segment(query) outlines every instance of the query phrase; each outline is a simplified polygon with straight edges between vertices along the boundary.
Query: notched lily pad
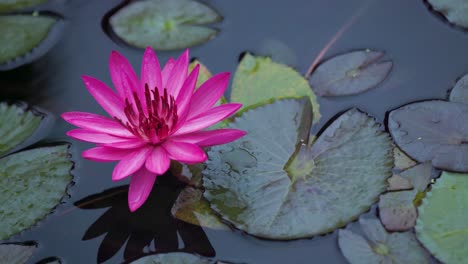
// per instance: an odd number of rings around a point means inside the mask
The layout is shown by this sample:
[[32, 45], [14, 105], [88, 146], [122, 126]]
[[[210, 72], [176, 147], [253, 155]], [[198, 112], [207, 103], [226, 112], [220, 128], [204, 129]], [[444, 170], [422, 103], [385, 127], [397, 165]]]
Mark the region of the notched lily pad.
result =
[[0, 101], [0, 157], [6, 154], [22, 143], [27, 139], [31, 137], [38, 128], [45, 117], [43, 114], [35, 110], [30, 109], [29, 110], [25, 104], [14, 104], [10, 105]]
[[362, 218], [358, 221], [365, 236], [359, 235], [349, 230], [343, 229], [339, 230], [338, 241], [341, 252], [351, 264], [364, 264], [387, 263], [409, 263], [420, 264], [429, 263], [429, 254], [420, 246], [412, 232], [394, 233], [387, 233], [380, 223], [377, 219], [366, 219]]
[[419, 240], [436, 258], [445, 263], [466, 263], [468, 256], [468, 251], [466, 247], [468, 243], [468, 223], [467, 219], [468, 197], [468, 175], [455, 173], [443, 172], [440, 178], [433, 184], [431, 189], [423, 200], [422, 204], [418, 209], [419, 215], [416, 226], [416, 234]]
[[231, 101], [242, 103], [244, 111], [250, 107], [255, 106], [269, 102], [274, 99], [291, 98], [300, 98], [305, 96], [309, 97], [313, 109], [314, 119], [316, 121], [320, 119], [319, 105], [315, 96], [307, 81], [296, 71], [291, 67], [273, 62], [269, 57], [257, 57], [247, 53], [242, 59], [239, 64], [234, 77], [231, 93]]
[[31, 62], [43, 55], [55, 44], [58, 35], [63, 28], [64, 24], [59, 18], [51, 15], [33, 14], [30, 15], [22, 14], [16, 15], [8, 15], [0, 16], [0, 70], [9, 70]]
[[161, 263], [182, 264], [216, 264], [220, 263], [213, 260], [196, 255], [191, 254], [182, 252], [174, 252], [172, 253], [158, 254], [146, 256], [139, 259], [135, 261], [131, 262], [131, 264], [157, 264]]
[[432, 161], [432, 165], [437, 168], [455, 171], [468, 171], [468, 105], [438, 100], [411, 103], [389, 113], [388, 124], [389, 130], [396, 144], [407, 154], [419, 162], [425, 162]]
[[207, 167], [203, 173], [204, 194], [213, 209], [234, 226], [256, 236], [272, 239], [297, 239], [326, 233], [344, 225], [366, 211], [377, 199], [378, 195], [386, 189], [386, 179], [390, 176], [393, 162], [391, 144], [388, 136], [379, 130], [379, 125], [371, 118], [355, 109], [349, 110], [336, 119], [317, 139], [310, 149], [307, 144], [312, 115], [308, 98], [281, 100], [245, 112], [228, 126], [247, 131], [247, 135], [241, 139], [227, 145], [214, 147], [208, 153]]
[[37, 245], [33, 244], [0, 244], [0, 263], [11, 264], [22, 264], [27, 262], [37, 248]]
[[428, 0], [429, 4], [431, 5], [433, 9], [443, 14], [448, 21], [456, 25], [466, 28], [468, 28], [468, 2], [464, 0]]
[[351, 95], [361, 93], [375, 87], [383, 81], [391, 71], [393, 63], [390, 61], [379, 61], [385, 54], [379, 51], [362, 50], [360, 51], [355, 51], [333, 57], [322, 64], [314, 71], [310, 79], [310, 84], [317, 95], [322, 96], [338, 96]]
[[15, 153], [0, 159], [0, 240], [6, 239], [12, 235], [30, 227], [50, 213], [60, 202], [62, 198], [66, 193], [66, 190], [72, 179], [70, 174], [73, 164], [70, 160], [69, 148], [68, 144], [38, 148]]
[[222, 223], [221, 219], [216, 215], [210, 207], [209, 204], [203, 196], [202, 190], [191, 187], [186, 187], [179, 195], [177, 199], [172, 208], [171, 212], [174, 217], [178, 219], [192, 224], [204, 227], [208, 227], [214, 229], [226, 230], [230, 230], [229, 227]]
[[117, 36], [130, 45], [140, 48], [144, 48], [150, 46], [157, 50], [172, 50], [185, 48], [197, 45], [205, 42], [213, 38], [219, 31], [204, 25], [214, 23], [223, 19], [215, 10], [203, 4], [195, 1], [187, 0], [144, 0], [142, 1], [134, 1], [124, 7], [111, 16], [109, 21], [110, 25]]
[[451, 91], [449, 96], [449, 100], [453, 102], [458, 102], [468, 104], [468, 74], [467, 74], [457, 81], [457, 82], [454, 87]]

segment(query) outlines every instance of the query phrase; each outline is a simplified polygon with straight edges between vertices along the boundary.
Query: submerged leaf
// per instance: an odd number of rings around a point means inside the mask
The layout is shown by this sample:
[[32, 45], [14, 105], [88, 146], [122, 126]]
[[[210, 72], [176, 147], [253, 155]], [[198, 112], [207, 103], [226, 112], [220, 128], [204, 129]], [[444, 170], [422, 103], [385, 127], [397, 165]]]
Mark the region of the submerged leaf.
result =
[[420, 162], [432, 161], [432, 165], [437, 168], [458, 171], [468, 171], [468, 105], [464, 104], [435, 100], [414, 103], [404, 106], [393, 111], [389, 114], [388, 124], [389, 130], [395, 142], [401, 149], [413, 158]]
[[310, 81], [311, 86], [316, 93], [321, 96], [340, 96], [358, 94], [366, 91], [380, 84], [388, 75], [392, 68], [392, 61], [378, 62], [383, 57], [384, 53], [382, 52], [367, 50], [361, 51], [355, 51], [333, 57], [322, 64], [313, 72]]
[[37, 248], [37, 245], [31, 245], [11, 244], [0, 244], [0, 263], [11, 264], [22, 264], [27, 262]]
[[182, 252], [175, 252], [171, 253], [161, 254], [150, 255], [139, 259], [135, 261], [131, 262], [131, 264], [157, 264], [161, 263], [161, 264], [165, 263], [178, 264], [212, 264], [216, 263], [215, 261], [196, 255], [191, 254]]
[[57, 21], [54, 17], [49, 16], [19, 15], [9, 15], [5, 16], [0, 16], [0, 64], [6, 63], [12, 60], [25, 55], [32, 51], [37, 46], [46, 38], [49, 32]]
[[458, 102], [468, 104], [468, 74], [464, 75], [460, 80], [459, 79], [450, 93], [449, 98], [450, 101], [454, 102]]
[[466, 263], [468, 256], [468, 251], [466, 247], [468, 244], [468, 223], [467, 219], [468, 197], [468, 175], [455, 173], [443, 172], [440, 178], [432, 185], [432, 189], [427, 194], [419, 208], [419, 215], [416, 226], [416, 234], [419, 240], [436, 258], [445, 263]]
[[24, 8], [33, 7], [40, 4], [47, 2], [49, 0], [4, 0], [0, 1], [0, 13], [3, 13], [22, 9]]
[[255, 57], [250, 54], [246, 54], [242, 59], [236, 71], [233, 82], [231, 93], [231, 101], [235, 102], [239, 102], [243, 104], [243, 109], [248, 109], [249, 107], [259, 105], [275, 99], [288, 98], [299, 98], [304, 96], [308, 96], [312, 105], [314, 117], [315, 121], [319, 120], [320, 116], [318, 103], [315, 95], [305, 79], [296, 71], [288, 66], [276, 63], [267, 57]]
[[[390, 175], [393, 162], [391, 151], [391, 144], [387, 135], [379, 130], [378, 124], [365, 114], [353, 109], [343, 114], [328, 127], [318, 138], [310, 149], [306, 146], [311, 122], [310, 101], [306, 98], [299, 100], [282, 100], [245, 112], [228, 126], [247, 131], [247, 135], [241, 139], [228, 145], [213, 147], [209, 153], [209, 159], [203, 174], [204, 193], [212, 208], [236, 227], [256, 236], [274, 239], [295, 239], [326, 233], [344, 225], [369, 209], [370, 205], [375, 202], [379, 194], [386, 189], [386, 180]], [[296, 154], [297, 146], [301, 148]]]
[[171, 212], [174, 217], [185, 222], [199, 226], [212, 228], [214, 229], [229, 230], [229, 227], [222, 223], [218, 216], [213, 212], [205, 198], [203, 197], [203, 193], [200, 189], [196, 189], [191, 187], [186, 187], [179, 195], [177, 199], [172, 208]]
[[387, 263], [403, 263], [420, 264], [429, 263], [429, 255], [419, 244], [415, 238], [413, 233], [409, 232], [399, 233], [387, 233], [380, 223], [377, 219], [367, 219], [361, 218], [359, 222], [365, 238], [348, 230], [339, 230], [338, 242], [342, 253], [351, 264], [364, 264]]
[[72, 179], [70, 173], [73, 163], [69, 160], [70, 156], [68, 150], [69, 146], [67, 144], [54, 146], [37, 148], [16, 153], [0, 159], [0, 240], [5, 239], [33, 225], [52, 211], [66, 193], [66, 190]]
[[468, 2], [465, 0], [428, 0], [429, 4], [431, 5], [433, 9], [443, 14], [446, 18], [446, 19], [452, 23], [462, 27], [468, 28]]
[[29, 110], [27, 110], [25, 105], [9, 105], [6, 103], [0, 103], [0, 156], [2, 156], [9, 152], [32, 135], [39, 126], [44, 117], [42, 114]]
[[144, 48], [150, 46], [157, 50], [172, 50], [190, 47], [208, 41], [216, 35], [219, 31], [202, 25], [219, 22], [222, 18], [212, 9], [204, 4], [195, 1], [187, 0], [144, 0], [142, 1], [134, 1], [121, 9], [110, 18], [110, 24], [116, 35], [129, 44], [140, 48]]

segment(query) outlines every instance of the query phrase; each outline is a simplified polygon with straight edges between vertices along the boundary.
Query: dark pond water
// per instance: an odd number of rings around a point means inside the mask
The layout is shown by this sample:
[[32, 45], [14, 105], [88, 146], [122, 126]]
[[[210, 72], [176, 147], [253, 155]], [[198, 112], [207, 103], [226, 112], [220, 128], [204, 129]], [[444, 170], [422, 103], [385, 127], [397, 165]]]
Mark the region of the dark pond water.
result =
[[[394, 68], [388, 79], [376, 89], [360, 95], [333, 99], [320, 98], [322, 118], [316, 130], [338, 113], [351, 107], [358, 107], [383, 122], [387, 111], [412, 101], [433, 98], [445, 98], [447, 90], [452, 87], [456, 79], [468, 71], [467, 49], [468, 45], [468, 34], [449, 25], [429, 10], [424, 1], [388, 0], [337, 0], [321, 1], [317, 0], [263, 1], [239, 0], [233, 1], [205, 0], [225, 16], [225, 20], [217, 26], [222, 30], [219, 36], [206, 44], [191, 49], [191, 55], [198, 58], [214, 72], [235, 71], [239, 57], [245, 51], [269, 56], [271, 43], [280, 43], [291, 50], [276, 50], [275, 55], [284, 58], [303, 74], [317, 55], [336, 33], [353, 16], [360, 13], [355, 22], [328, 51], [325, 57], [355, 49], [369, 48], [386, 51], [386, 58], [394, 61]], [[338, 249], [335, 233], [311, 239], [288, 242], [278, 242], [261, 240], [239, 232], [224, 232], [204, 229], [177, 221], [169, 216], [170, 209], [181, 187], [172, 177], [161, 177], [146, 205], [132, 216], [127, 209], [126, 198], [127, 181], [113, 183], [110, 177], [114, 164], [90, 162], [82, 159], [79, 154], [92, 145], [73, 141], [73, 158], [76, 164], [73, 172], [76, 184], [70, 189], [70, 196], [58, 210], [32, 229], [14, 237], [10, 241], [36, 240], [40, 245], [31, 263], [50, 256], [58, 256], [68, 263], [94, 263], [99, 259], [115, 264], [140, 256], [145, 252], [157, 250], [161, 252], [183, 250], [238, 263], [346, 263]], [[59, 42], [46, 56], [29, 66], [10, 72], [0, 74], [0, 99], [21, 99], [47, 109], [57, 116], [66, 111], [78, 110], [104, 113], [87, 92], [80, 78], [80, 74], [88, 74], [109, 83], [108, 58], [111, 50], [115, 49], [124, 54], [139, 70], [142, 51], [117, 44], [105, 34], [101, 25], [103, 17], [113, 8], [122, 2], [115, 0], [99, 1], [79, 0], [53, 0], [44, 8], [63, 14], [68, 24]], [[64, 135], [71, 127], [58, 118], [48, 140], [70, 140]], [[75, 207], [74, 203], [91, 196], [88, 200], [111, 194], [111, 198], [87, 205], [85, 209]], [[161, 52], [157, 54], [163, 61], [179, 52]]]

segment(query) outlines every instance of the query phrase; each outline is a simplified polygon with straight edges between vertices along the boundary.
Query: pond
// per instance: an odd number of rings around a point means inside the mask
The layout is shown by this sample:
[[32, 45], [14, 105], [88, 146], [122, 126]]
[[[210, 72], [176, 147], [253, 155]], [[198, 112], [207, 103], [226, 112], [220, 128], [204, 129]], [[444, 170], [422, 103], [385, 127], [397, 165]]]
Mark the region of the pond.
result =
[[[80, 154], [94, 144], [73, 140], [65, 135], [73, 127], [59, 117], [63, 112], [78, 111], [106, 114], [86, 89], [81, 79], [82, 74], [92, 76], [110, 85], [109, 56], [113, 49], [124, 55], [138, 72], [144, 50], [128, 45], [113, 32], [109, 25], [110, 17], [122, 7], [128, 5], [128, 1], [51, 0], [27, 11], [37, 10], [50, 12], [61, 18], [60, 29], [51, 32], [49, 43], [32, 51], [38, 55], [25, 65], [16, 68], [15, 62], [0, 72], [0, 101], [22, 101], [48, 113], [48, 122], [53, 125], [37, 137], [47, 135], [40, 143], [71, 142], [73, 184], [68, 187], [67, 195], [53, 212], [33, 226], [6, 239], [2, 243], [34, 241], [39, 245], [27, 263], [36, 263], [47, 258], [56, 257], [64, 263], [127, 263], [151, 253], [186, 252], [229, 263], [348, 263], [338, 245], [338, 229], [322, 230], [311, 235], [282, 233], [276, 241], [273, 234], [255, 229], [255, 224], [246, 226], [243, 220], [236, 221], [234, 216], [225, 216], [231, 227], [216, 229], [194, 225], [172, 217], [171, 208], [186, 184], [169, 173], [158, 178], [150, 196], [144, 205], [134, 213], [129, 212], [127, 201], [129, 178], [114, 183], [111, 176], [116, 163], [99, 163], [82, 158]], [[303, 76], [311, 69], [319, 71], [322, 62], [337, 55], [360, 50], [380, 51], [384, 53], [379, 61], [392, 62], [387, 76], [379, 70], [384, 80], [374, 88], [353, 95], [333, 96], [317, 96], [320, 118], [315, 111], [311, 134], [322, 135], [338, 116], [349, 109], [356, 108], [372, 117], [387, 131], [391, 130], [394, 140], [406, 153], [419, 160], [432, 161], [433, 166], [449, 171], [468, 172], [462, 160], [454, 165], [449, 161], [423, 157], [417, 151], [426, 151], [426, 145], [414, 151], [399, 130], [407, 122], [417, 123], [413, 110], [401, 109], [389, 116], [389, 112], [409, 103], [432, 99], [446, 100], [449, 92], [459, 78], [468, 72], [468, 35], [462, 26], [454, 26], [424, 1], [347, 0], [233, 1], [199, 0], [218, 12], [224, 19], [208, 26], [220, 30], [214, 38], [190, 48], [190, 57], [203, 63], [212, 73], [231, 72], [231, 79], [225, 95], [230, 98], [234, 75], [241, 60], [247, 56], [269, 56], [274, 61], [291, 67]], [[465, 136], [452, 145], [462, 145], [468, 141], [467, 114], [464, 106], [457, 106], [458, 116], [447, 112], [449, 107], [431, 105], [443, 120], [445, 132]], [[269, 122], [258, 122], [251, 130], [272, 124], [265, 133], [266, 138], [275, 126], [290, 125], [278, 119], [295, 103], [285, 100], [283, 110], [275, 114], [279, 107], [266, 107], [262, 109]], [[217, 156], [222, 160], [231, 160], [243, 169], [251, 164], [240, 156], [230, 156], [220, 146], [211, 150], [208, 166], [216, 161], [210, 158]], [[467, 159], [467, 149], [447, 149], [448, 160]], [[164, 64], [170, 57], [179, 57], [183, 49], [171, 51], [156, 51], [159, 61]], [[204, 180], [215, 184], [222, 170], [213, 165], [213, 169], [207, 169]], [[360, 190], [344, 181], [340, 190], [352, 196]], [[342, 218], [351, 230], [359, 230], [358, 214], [352, 219]], [[371, 218], [377, 216], [377, 202], [369, 209], [364, 209], [361, 216]], [[347, 112], [354, 123], [366, 117], [356, 117], [360, 112]], [[357, 155], [354, 163], [378, 158]], [[304, 223], [290, 214], [292, 226]], [[292, 167], [298, 171], [311, 169], [293, 163]], [[464, 234], [458, 240], [467, 242], [467, 228], [464, 224]], [[3, 204], [14, 203], [8, 198], [1, 197]], [[270, 193], [259, 193], [256, 198], [269, 197]], [[373, 155], [387, 155], [376, 149]], [[467, 222], [468, 214], [458, 215]], [[405, 133], [411, 133], [413, 128], [410, 124]], [[373, 147], [385, 143], [369, 142]], [[439, 260], [431, 257], [429, 261], [435, 263]], [[363, 176], [360, 181], [371, 181]], [[304, 217], [313, 214], [304, 211]], [[310, 192], [321, 192], [312, 188]]]

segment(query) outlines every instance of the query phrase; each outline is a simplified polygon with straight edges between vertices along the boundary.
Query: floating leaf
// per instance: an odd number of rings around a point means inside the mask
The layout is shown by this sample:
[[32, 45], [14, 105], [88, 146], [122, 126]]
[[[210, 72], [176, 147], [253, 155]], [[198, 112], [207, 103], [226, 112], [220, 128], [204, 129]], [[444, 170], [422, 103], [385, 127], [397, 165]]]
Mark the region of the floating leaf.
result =
[[246, 54], [242, 59], [236, 71], [233, 82], [231, 94], [231, 101], [235, 102], [239, 102], [243, 104], [243, 110], [253, 106], [263, 104], [273, 99], [290, 98], [299, 98], [305, 96], [309, 97], [313, 108], [314, 118], [315, 121], [319, 120], [320, 116], [318, 103], [315, 95], [305, 79], [296, 71], [288, 66], [276, 63], [267, 57], [255, 57], [250, 54]]
[[0, 103], [0, 156], [4, 155], [23, 142], [33, 134], [39, 126], [44, 117], [43, 115], [35, 111], [27, 110], [26, 105], [9, 105], [6, 103]]
[[431, 189], [423, 200], [422, 205], [418, 208], [419, 214], [416, 226], [416, 234], [419, 240], [436, 258], [445, 263], [465, 263], [468, 259], [468, 251], [466, 247], [468, 243], [468, 223], [467, 219], [468, 197], [468, 175], [445, 172], [443, 172], [440, 178], [433, 184]]
[[468, 74], [464, 76], [459, 80], [458, 80], [454, 87], [450, 93], [449, 98], [450, 101], [454, 102], [458, 102], [468, 104]]
[[396, 233], [387, 233], [380, 223], [377, 219], [367, 219], [361, 218], [359, 221], [362, 231], [363, 230], [365, 237], [354, 233], [348, 230], [339, 230], [338, 241], [342, 253], [351, 264], [364, 264], [387, 263], [403, 263], [420, 264], [429, 263], [429, 256], [425, 250], [418, 243], [412, 232]]
[[446, 19], [452, 23], [462, 27], [468, 28], [468, 2], [464, 0], [428, 0], [429, 4], [431, 5], [433, 9], [443, 14], [446, 18]]
[[11, 244], [0, 244], [0, 263], [11, 264], [22, 264], [27, 262], [37, 248], [37, 245], [31, 245]]
[[199, 88], [201, 84], [202, 84], [209, 79], [212, 75], [208, 68], [198, 60], [195, 60], [189, 64], [189, 72], [190, 72], [194, 69], [196, 65], [200, 65], [199, 75], [197, 81], [196, 88]]
[[144, 48], [150, 46], [157, 50], [174, 50], [189, 47], [200, 44], [209, 40], [219, 32], [215, 29], [209, 28], [203, 25], [220, 21], [222, 17], [209, 7], [199, 2], [187, 0], [144, 0], [142, 1], [134, 1], [121, 9], [110, 18], [110, 24], [116, 35], [129, 44], [140, 48]]
[[47, 2], [49, 0], [4, 0], [0, 1], [0, 13], [3, 13], [17, 10], [25, 8], [33, 7], [40, 4]]
[[380, 196], [379, 205], [378, 203], [380, 216], [382, 223], [388, 231], [404, 231], [412, 229], [415, 225], [417, 216], [416, 206], [418, 205], [420, 197], [424, 197], [424, 192], [430, 182], [432, 174], [432, 167], [430, 163], [424, 163], [415, 166], [401, 173], [401, 178], [409, 181], [409, 182], [414, 188], [413, 190], [389, 192]]
[[69, 159], [68, 144], [49, 147], [43, 147], [24, 151], [10, 155], [0, 159], [0, 240], [5, 239], [33, 225], [52, 211], [66, 193], [67, 186], [72, 180], [70, 173], [73, 164]]
[[400, 170], [404, 170], [409, 168], [412, 167], [418, 163], [412, 159], [408, 156], [402, 151], [398, 147], [394, 147], [394, 169]]
[[366, 91], [380, 84], [388, 75], [392, 68], [392, 61], [378, 62], [384, 56], [383, 52], [367, 50], [361, 51], [354, 51], [334, 57], [326, 61], [317, 68], [313, 73], [310, 80], [310, 84], [317, 95], [322, 96], [340, 96], [358, 94]]
[[437, 100], [413, 103], [390, 112], [388, 124], [389, 130], [396, 144], [406, 153], [416, 160], [420, 162], [432, 161], [432, 165], [437, 168], [458, 171], [468, 171], [468, 105]]
[[131, 263], [134, 264], [157, 264], [161, 263], [161, 264], [165, 263], [178, 264], [213, 264], [217, 262], [200, 256], [182, 252], [172, 252], [174, 253], [158, 254], [152, 255], [141, 258]]
[[391, 178], [388, 179], [389, 186], [387, 187], [387, 191], [397, 191], [413, 189], [413, 185], [411, 183], [409, 179], [404, 178], [397, 174], [393, 174]]
[[229, 230], [229, 227], [222, 223], [218, 216], [213, 212], [208, 203], [203, 196], [203, 192], [199, 189], [197, 189], [190, 187], [186, 187], [179, 195], [175, 203], [172, 208], [171, 212], [173, 216], [180, 220], [196, 225], [204, 227], [209, 227], [215, 229]]
[[[247, 131], [247, 135], [239, 140], [227, 145], [213, 147], [208, 153], [210, 158], [206, 163], [207, 167], [203, 173], [204, 194], [214, 210], [236, 227], [256, 236], [273, 239], [295, 239], [326, 233], [344, 225], [366, 211], [377, 199], [378, 195], [386, 189], [386, 180], [390, 175], [393, 162], [390, 141], [387, 135], [379, 130], [378, 124], [365, 114], [353, 109], [346, 112], [337, 119], [319, 136], [310, 149], [306, 146], [311, 122], [310, 101], [306, 98], [299, 100], [282, 100], [247, 111], [228, 126]], [[297, 145], [301, 147], [296, 154]]]
[[50, 16], [18, 15], [10, 15], [6, 16], [0, 16], [0, 64], [6, 63], [12, 60], [25, 55], [29, 53], [44, 40], [45, 40], [53, 26], [57, 21], [57, 19]]

